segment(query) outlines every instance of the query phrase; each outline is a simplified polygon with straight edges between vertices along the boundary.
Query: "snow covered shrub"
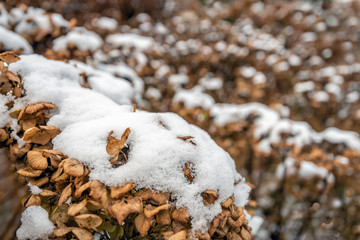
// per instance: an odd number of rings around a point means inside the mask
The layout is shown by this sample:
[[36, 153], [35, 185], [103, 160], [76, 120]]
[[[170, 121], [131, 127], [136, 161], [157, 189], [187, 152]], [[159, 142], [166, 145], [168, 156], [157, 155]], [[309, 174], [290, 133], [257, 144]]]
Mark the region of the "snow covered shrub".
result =
[[22, 181], [28, 183], [31, 193], [23, 198], [23, 204], [26, 209], [21, 219], [22, 224], [17, 233], [18, 239], [32, 239], [48, 237], [58, 239], [70, 238], [91, 239], [95, 236], [112, 239], [124, 238], [129, 239], [251, 239], [251, 231], [243, 208], [247, 201], [250, 188], [243, 178], [236, 171], [234, 162], [228, 154], [215, 144], [206, 132], [171, 113], [151, 113], [137, 110], [130, 105], [119, 105], [103, 95], [82, 86], [82, 70], [73, 65], [46, 59], [37, 55], [21, 56], [21, 59], [10, 51], [0, 54], [1, 78], [4, 83], [1, 88], [1, 141], [8, 159], [13, 163], [17, 173]]

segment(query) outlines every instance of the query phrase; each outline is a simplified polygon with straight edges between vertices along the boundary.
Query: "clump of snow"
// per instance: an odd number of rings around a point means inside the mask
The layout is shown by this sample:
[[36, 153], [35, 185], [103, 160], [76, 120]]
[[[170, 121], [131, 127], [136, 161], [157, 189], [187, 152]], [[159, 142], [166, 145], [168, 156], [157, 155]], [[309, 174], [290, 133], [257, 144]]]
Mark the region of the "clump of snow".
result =
[[109, 73], [108, 72], [95, 69], [90, 66], [80, 62], [73, 61], [72, 63], [75, 63], [78, 68], [87, 74], [87, 80], [92, 89], [103, 94], [119, 104], [131, 104], [131, 100], [135, 95], [135, 89], [131, 86], [130, 82], [125, 80], [121, 78], [116, 77]]
[[200, 86], [196, 86], [189, 90], [182, 89], [177, 92], [173, 98], [173, 103], [176, 103], [183, 102], [186, 108], [187, 107], [192, 108], [201, 107], [205, 109], [209, 109], [213, 106], [215, 102], [213, 98], [209, 95], [203, 92], [203, 88]]
[[175, 91], [181, 88], [181, 87], [189, 82], [189, 77], [187, 75], [183, 74], [173, 74], [169, 76], [168, 81], [171, 86], [172, 86]]
[[[42, 101], [52, 103], [58, 106], [58, 113], [50, 118], [48, 125], [59, 127], [62, 131], [52, 142], [55, 149], [84, 163], [91, 171], [90, 176], [91, 180], [98, 180], [110, 186], [120, 185], [128, 181], [134, 181], [139, 188], [144, 187], [160, 191], [171, 192], [177, 200], [176, 207], [185, 207], [192, 218], [192, 224], [193, 230], [206, 231], [214, 217], [221, 212], [221, 203], [234, 193], [237, 205], [242, 206], [246, 203], [250, 189], [240, 174], [236, 172], [235, 164], [230, 155], [221, 149], [210, 137], [206, 132], [195, 126], [189, 124], [177, 115], [172, 113], [152, 113], [141, 111], [132, 112], [132, 106], [117, 104], [105, 96], [89, 89], [82, 88], [79, 83], [80, 79], [79, 70], [70, 64], [48, 60], [39, 55], [22, 56], [20, 61], [10, 64], [9, 70], [22, 76], [23, 84], [27, 95], [19, 100], [15, 100], [14, 109], [22, 107], [27, 103]], [[130, 128], [131, 132], [128, 141], [130, 152], [127, 163], [114, 169], [109, 161], [112, 157], [106, 153], [107, 137], [109, 132], [114, 131], [113, 136], [120, 138], [126, 128]], [[219, 194], [218, 200], [210, 206], [204, 206], [201, 193], [209, 189], [217, 190]], [[189, 183], [182, 170], [185, 164], [190, 162], [194, 164], [194, 181]], [[24, 235], [29, 230], [25, 227], [35, 223], [29, 223], [26, 216], [26, 223], [19, 231], [18, 236], [25, 238], [30, 236]], [[196, 145], [180, 140], [180, 136], [193, 136], [192, 140]], [[49, 226], [42, 228], [49, 230]], [[26, 211], [25, 216], [30, 215]]]
[[215, 77], [210, 77], [207, 75], [199, 80], [199, 82], [200, 86], [201, 86], [208, 90], [216, 90], [221, 89], [223, 85], [223, 81], [219, 78]]
[[106, 42], [116, 48], [121, 46], [130, 47], [134, 47], [139, 50], [142, 51], [147, 50], [154, 46], [155, 44], [154, 39], [152, 38], [139, 35], [135, 34], [125, 34], [120, 33], [116, 34], [108, 35], [106, 39]]
[[17, 34], [1, 26], [0, 27], [0, 42], [4, 49], [4, 50], [8, 50], [21, 49], [23, 54], [29, 54], [33, 53], [33, 50], [31, 46], [24, 38]]
[[115, 19], [107, 17], [100, 17], [102, 18], [97, 18], [93, 19], [91, 23], [96, 27], [98, 27], [102, 29], [112, 31], [116, 30], [118, 23]]
[[30, 206], [22, 213], [21, 220], [21, 227], [17, 230], [16, 235], [19, 240], [27, 240], [45, 239], [52, 233], [55, 228], [54, 224], [49, 220], [48, 213], [46, 210], [39, 206]]
[[336, 144], [343, 143], [351, 149], [360, 150], [360, 139], [359, 134], [351, 131], [346, 131], [335, 128], [329, 128], [321, 132], [316, 132], [307, 122], [294, 121], [287, 119], [281, 119], [280, 114], [264, 105], [259, 103], [250, 103], [239, 105], [231, 104], [214, 104], [210, 110], [210, 114], [214, 119], [214, 121], [217, 125], [222, 126], [226, 125], [227, 123], [245, 120], [253, 113], [256, 117], [255, 122], [254, 137], [258, 139], [262, 138], [259, 144], [259, 150], [265, 153], [269, 153], [271, 150], [271, 144], [278, 144], [281, 140], [281, 133], [289, 133], [289, 135], [286, 139], [286, 141], [289, 145], [293, 145], [300, 148], [313, 142], [321, 142], [325, 140]]
[[27, 185], [29, 186], [30, 190], [31, 193], [35, 195], [37, 195], [41, 193], [42, 191], [38, 186], [34, 185], [29, 182]]
[[283, 179], [285, 174], [285, 172], [288, 177], [297, 173], [300, 178], [303, 179], [310, 179], [316, 177], [318, 177], [322, 179], [328, 179], [331, 174], [333, 173], [329, 173], [327, 169], [318, 166], [314, 163], [309, 161], [300, 161], [300, 166], [298, 170], [296, 167], [296, 161], [292, 158], [286, 158], [284, 162], [279, 165], [276, 170], [276, 175], [278, 179]]
[[305, 81], [307, 82], [302, 82], [296, 83], [294, 87], [294, 91], [297, 93], [310, 92], [314, 90], [315, 86], [314, 82], [310, 81]]
[[15, 31], [20, 34], [30, 34], [34, 31], [39, 28], [46, 32], [51, 32], [51, 24], [49, 20], [49, 18], [45, 11], [43, 9], [37, 8], [29, 7], [26, 13], [22, 18], [15, 28]]
[[103, 42], [100, 36], [93, 32], [89, 31], [88, 32], [85, 28], [79, 27], [77, 27], [66, 35], [58, 38], [54, 40], [53, 50], [54, 49], [55, 51], [66, 50], [69, 43], [74, 43], [77, 48], [78, 49], [82, 51], [87, 51], [89, 50], [94, 51], [99, 48], [102, 44]]

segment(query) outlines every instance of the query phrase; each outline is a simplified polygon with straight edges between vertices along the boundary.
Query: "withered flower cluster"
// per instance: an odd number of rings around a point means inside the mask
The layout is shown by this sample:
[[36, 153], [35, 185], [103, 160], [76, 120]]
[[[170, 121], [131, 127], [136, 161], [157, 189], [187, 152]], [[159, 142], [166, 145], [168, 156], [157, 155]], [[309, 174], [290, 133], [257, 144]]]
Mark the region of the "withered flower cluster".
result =
[[[251, 229], [248, 225], [243, 208], [235, 206], [233, 196], [222, 203], [222, 212], [214, 218], [208, 231], [204, 233], [193, 232], [191, 226], [191, 220], [185, 208], [177, 208], [173, 206], [176, 201], [169, 192], [155, 192], [150, 189], [138, 188], [134, 182], [128, 182], [121, 186], [109, 187], [98, 181], [89, 181], [90, 170], [79, 161], [53, 149], [51, 140], [62, 132], [57, 127], [47, 126], [47, 122], [56, 112], [57, 106], [51, 103], [37, 102], [28, 105], [22, 109], [14, 110], [10, 115], [11, 119], [15, 120], [19, 126], [16, 135], [23, 138], [23, 142], [15, 138], [11, 131], [14, 131], [10, 123], [0, 130], [0, 137], [1, 148], [5, 148], [5, 153], [18, 177], [20, 183], [39, 188], [41, 191], [25, 194], [21, 199], [22, 207], [40, 206], [48, 212], [50, 220], [57, 226], [50, 238], [55, 239], [74, 239], [87, 240], [94, 239], [94, 233], [106, 239], [191, 239], [240, 239], [247, 240], [251, 239]], [[15, 99], [20, 98], [26, 94], [22, 89], [22, 82], [20, 77], [8, 71], [6, 64], [18, 61], [20, 58], [10, 51], [0, 54], [1, 75], [6, 89], [2, 88], [2, 95], [13, 94]], [[128, 137], [131, 131], [127, 128], [120, 139], [113, 138], [111, 130], [109, 134], [106, 150], [109, 155], [115, 155], [110, 161], [115, 168], [126, 163], [129, 150], [126, 143]], [[211, 205], [220, 197], [215, 190], [206, 190], [201, 194], [204, 205]], [[191, 174], [191, 162], [183, 168], [184, 174], [190, 183], [194, 178]], [[193, 144], [191, 135], [179, 138], [184, 141], [188, 140]], [[8, 199], [1, 199], [0, 204], [4, 204]], [[20, 89], [21, 94], [17, 95], [16, 87]], [[3, 238], [11, 237], [5, 233]], [[7, 105], [13, 105], [12, 99]]]

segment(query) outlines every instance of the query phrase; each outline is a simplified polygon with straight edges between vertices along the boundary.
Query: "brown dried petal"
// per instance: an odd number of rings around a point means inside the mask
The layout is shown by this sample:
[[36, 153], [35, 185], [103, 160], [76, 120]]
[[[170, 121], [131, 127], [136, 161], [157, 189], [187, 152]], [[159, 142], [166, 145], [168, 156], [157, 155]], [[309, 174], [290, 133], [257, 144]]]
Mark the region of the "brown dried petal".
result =
[[228, 232], [226, 236], [227, 236], [227, 239], [232, 240], [244, 240], [234, 231], [230, 231], [232, 232]]
[[233, 194], [232, 196], [228, 198], [228, 199], [221, 203], [221, 206], [224, 208], [229, 208], [231, 204], [232, 206], [233, 202], [234, 204], [235, 198]]
[[141, 236], [145, 236], [148, 232], [151, 226], [154, 221], [154, 219], [153, 217], [147, 218], [144, 213], [140, 213], [134, 220], [136, 229], [138, 230], [141, 235]]
[[43, 190], [40, 194], [40, 196], [46, 197], [50, 197], [55, 196], [58, 194], [52, 191], [48, 190], [45, 190], [47, 189]]
[[39, 196], [35, 195], [31, 195], [27, 202], [26, 203], [25, 207], [28, 208], [26, 207], [33, 206], [40, 206], [41, 204], [41, 198]]
[[20, 169], [18, 170], [17, 173], [22, 176], [27, 177], [39, 177], [41, 175], [42, 171], [40, 170], [35, 170], [30, 167], [24, 167], [26, 168]]
[[38, 151], [29, 151], [27, 154], [27, 159], [29, 164], [33, 169], [40, 170], [44, 170], [48, 167], [48, 163], [46, 158], [42, 156], [42, 153]]
[[7, 140], [9, 136], [5, 130], [6, 129], [0, 129], [0, 142], [3, 142]]
[[154, 201], [160, 205], [166, 204], [168, 202], [169, 198], [169, 193], [162, 192], [160, 193], [156, 193], [154, 192], [150, 189], [143, 189], [137, 192], [136, 192], [135, 196], [140, 198], [145, 201], [149, 200], [153, 200]]
[[94, 236], [88, 231], [84, 229], [80, 228], [73, 228], [72, 231], [76, 237], [80, 240], [93, 240], [94, 238]]
[[109, 155], [115, 155], [121, 151], [125, 146], [125, 144], [122, 140], [116, 139], [112, 139], [107, 143], [106, 150]]
[[81, 215], [75, 216], [74, 218], [76, 222], [79, 226], [79, 227], [84, 228], [93, 229], [101, 225], [102, 221], [101, 217], [98, 216], [94, 214], [83, 214]]
[[40, 187], [48, 183], [49, 181], [49, 177], [45, 176], [45, 177], [38, 179], [29, 179], [29, 182], [33, 185], [38, 186], [36, 187]]
[[218, 199], [219, 195], [216, 191], [212, 190], [205, 190], [205, 191], [201, 193], [201, 195], [203, 198], [203, 202], [205, 206], [208, 205], [212, 204]]
[[20, 78], [16, 75], [13, 73], [8, 71], [6, 74], [6, 77], [11, 81], [16, 83], [21, 84]]
[[71, 176], [77, 177], [82, 176], [83, 176], [85, 172], [84, 165], [80, 162], [77, 160], [72, 158], [68, 158], [68, 159], [63, 160], [63, 162], [61, 163], [64, 169], [64, 172]]
[[109, 203], [108, 193], [104, 184], [103, 184], [97, 180], [96, 181], [92, 181], [90, 184], [90, 193], [89, 195], [95, 200], [101, 203], [104, 209], [108, 209]]
[[156, 220], [159, 226], [160, 225], [170, 225], [171, 223], [171, 221], [170, 210], [164, 210], [160, 211], [157, 215], [156, 213]]
[[21, 111], [21, 109], [15, 109], [17, 110], [13, 110], [13, 111], [9, 113], [10, 117], [15, 118], [17, 119]]
[[42, 153], [44, 157], [49, 157], [54, 159], [58, 161], [62, 161], [60, 160], [67, 158], [67, 156], [61, 152], [60, 151], [52, 150], [43, 150], [43, 152]]
[[171, 215], [173, 220], [178, 221], [182, 223], [187, 223], [191, 220], [190, 219], [188, 215], [187, 210], [183, 208], [178, 208], [173, 211]]
[[181, 231], [180, 231], [170, 237], [169, 240], [182, 240], [187, 239], [188, 230], [187, 232], [187, 230], [183, 230]]
[[36, 126], [36, 119], [29, 119], [27, 120], [22, 120], [20, 121], [20, 125], [21, 125], [23, 130], [25, 131]]
[[136, 184], [132, 182], [128, 182], [123, 185], [119, 187], [111, 187], [111, 197], [114, 198], [118, 198], [122, 196], [126, 193], [132, 190], [136, 185]]
[[16, 62], [20, 60], [20, 56], [19, 58], [14, 52], [8, 51], [7, 52], [1, 53], [0, 56], [0, 60], [4, 61], [5, 62], [8, 64], [10, 64]]
[[65, 235], [69, 233], [70, 231], [71, 233], [72, 228], [58, 228], [54, 230], [53, 233], [55, 236], [60, 237]]
[[240, 234], [243, 240], [251, 240], [251, 235], [249, 231], [245, 228], [243, 227], [241, 230]]
[[134, 198], [123, 200], [120, 202], [116, 203], [110, 207], [110, 214], [117, 219], [120, 225], [121, 225], [127, 216], [131, 213], [141, 213], [143, 209], [143, 206], [141, 198], [135, 197]]
[[152, 217], [158, 213], [162, 210], [167, 210], [171, 208], [171, 204], [165, 204], [157, 207], [153, 206], [151, 204], [147, 205], [144, 209], [144, 213], [147, 218], [151, 218]]
[[40, 129], [46, 131], [49, 135], [51, 139], [54, 138], [61, 132], [59, 128], [52, 126], [40, 126]]
[[69, 206], [68, 213], [69, 216], [73, 217], [80, 213], [80, 212], [86, 205], [87, 204], [87, 200], [85, 198], [83, 201], [77, 204], [72, 204]]
[[126, 140], [127, 142], [128, 137], [131, 132], [129, 128], [127, 128], [123, 134], [121, 138], [122, 139], [109, 138], [109, 140], [106, 147], [106, 150], [109, 155], [115, 155], [119, 153], [125, 146]]
[[58, 206], [61, 206], [68, 200], [71, 195], [72, 191], [71, 186], [72, 188], [72, 183], [71, 183], [62, 191], [58, 204]]
[[38, 144], [45, 145], [49, 142], [51, 138], [49, 134], [46, 130], [42, 130], [36, 127], [33, 127], [24, 132], [24, 140], [27, 141]]
[[18, 120], [25, 120], [31, 118], [35, 118], [46, 111], [49, 110], [57, 108], [57, 106], [53, 104], [49, 103], [41, 102], [37, 102], [39, 103], [30, 104], [26, 106], [26, 107], [22, 109], [18, 117]]

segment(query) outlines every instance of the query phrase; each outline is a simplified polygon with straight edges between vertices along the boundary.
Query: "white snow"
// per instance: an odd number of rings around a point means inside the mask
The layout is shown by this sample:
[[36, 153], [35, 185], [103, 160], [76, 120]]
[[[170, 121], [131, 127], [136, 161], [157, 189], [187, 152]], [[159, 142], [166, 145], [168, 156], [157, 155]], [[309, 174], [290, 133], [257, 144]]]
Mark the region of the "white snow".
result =
[[319, 167], [314, 163], [309, 161], [300, 161], [300, 166], [298, 170], [296, 167], [296, 162], [297, 161], [292, 158], [286, 158], [284, 162], [279, 165], [276, 170], [276, 175], [278, 179], [283, 179], [286, 172], [286, 176], [291, 176], [296, 174], [302, 179], [311, 179], [315, 177], [318, 177], [322, 179], [326, 179], [330, 176], [332, 175], [332, 174], [328, 172], [325, 168]]
[[309, 92], [314, 90], [315, 89], [315, 85], [313, 81], [305, 81], [307, 82], [302, 82], [296, 83], [294, 87], [294, 91], [297, 93]]
[[48, 212], [40, 206], [30, 206], [22, 213], [21, 220], [21, 224], [20, 228], [16, 231], [16, 235], [19, 240], [26, 240], [46, 239], [52, 233], [55, 228], [54, 224], [49, 220], [48, 216]]
[[22, 37], [19, 35], [1, 26], [0, 27], [0, 42], [4, 49], [4, 50], [8, 50], [21, 49], [23, 54], [29, 54], [33, 53], [33, 50], [29, 43]]
[[174, 104], [175, 103], [183, 102], [185, 106], [185, 107], [192, 108], [201, 107], [204, 109], [209, 109], [213, 106], [215, 102], [213, 98], [209, 95], [203, 92], [203, 88], [199, 86], [196, 86], [189, 90], [182, 89], [177, 91], [177, 92], [173, 98], [172, 100]]
[[[26, 95], [20, 100], [15, 100], [14, 109], [29, 103], [40, 101], [51, 102], [58, 106], [58, 111], [49, 120], [48, 125], [59, 127], [62, 131], [53, 141], [54, 149], [58, 150], [83, 162], [91, 170], [90, 177], [92, 181], [96, 179], [110, 186], [119, 185], [131, 180], [136, 183], [138, 187], [145, 187], [160, 191], [166, 191], [171, 192], [177, 200], [176, 207], [186, 207], [192, 219], [192, 226], [194, 230], [206, 231], [212, 219], [221, 212], [220, 203], [235, 193], [236, 203], [242, 206], [246, 203], [250, 189], [243, 178], [236, 172], [235, 165], [229, 154], [222, 150], [209, 136], [206, 132], [195, 126], [189, 124], [177, 115], [172, 113], [151, 113], [140, 111], [132, 112], [132, 106], [119, 105], [106, 97], [92, 90], [80, 87], [80, 71], [71, 65], [62, 62], [52, 61], [36, 55], [22, 56], [20, 61], [10, 64], [9, 70], [22, 76]], [[130, 148], [130, 152], [127, 163], [117, 168], [113, 168], [108, 160], [112, 157], [106, 153], [107, 135], [112, 129], [115, 137], [120, 138], [126, 128], [130, 128], [131, 133], [127, 142]], [[200, 193], [208, 189], [218, 190], [219, 199], [212, 206], [204, 206]], [[36, 224], [29, 220], [33, 214], [27, 210], [24, 215], [24, 226], [19, 229], [18, 234], [22, 239], [28, 237], [25, 233], [33, 234], [25, 227]], [[184, 176], [182, 169], [186, 162], [192, 162], [195, 167], [194, 173], [195, 181], [190, 184]], [[177, 138], [183, 136], [193, 136], [192, 140], [197, 146]], [[41, 229], [42, 234], [48, 233], [50, 227], [46, 226]], [[167, 127], [161, 126], [160, 121]], [[42, 212], [36, 209], [35, 213]], [[40, 222], [46, 223], [46, 219]]]
[[29, 182], [27, 185], [29, 186], [30, 190], [31, 193], [35, 195], [37, 195], [41, 193], [42, 191], [38, 186], [34, 185]]
[[130, 47], [134, 47], [139, 50], [142, 51], [149, 50], [153, 47], [154, 47], [155, 43], [153, 38], [143, 36], [135, 34], [128, 34], [118, 33], [116, 34], [108, 35], [107, 39], [106, 37], [106, 42], [108, 43], [112, 46], [116, 48], [121, 46]]
[[208, 90], [216, 90], [221, 89], [223, 85], [223, 81], [220, 78], [214, 77], [205, 76], [199, 80], [199, 85], [203, 87]]
[[168, 81], [169, 83], [176, 92], [179, 89], [181, 89], [181, 87], [189, 82], [189, 77], [187, 75], [183, 74], [173, 74], [169, 76]]
[[53, 47], [54, 51], [66, 50], [69, 43], [74, 43], [77, 49], [81, 50], [82, 51], [87, 51], [89, 50], [94, 51], [99, 48], [102, 44], [103, 42], [100, 36], [93, 32], [89, 31], [88, 32], [85, 28], [79, 27], [77, 27], [66, 35], [58, 38], [54, 40]]
[[97, 18], [93, 19], [91, 23], [96, 27], [98, 27], [105, 30], [112, 31], [116, 30], [118, 23], [115, 19], [107, 17], [99, 17], [101, 18]]

